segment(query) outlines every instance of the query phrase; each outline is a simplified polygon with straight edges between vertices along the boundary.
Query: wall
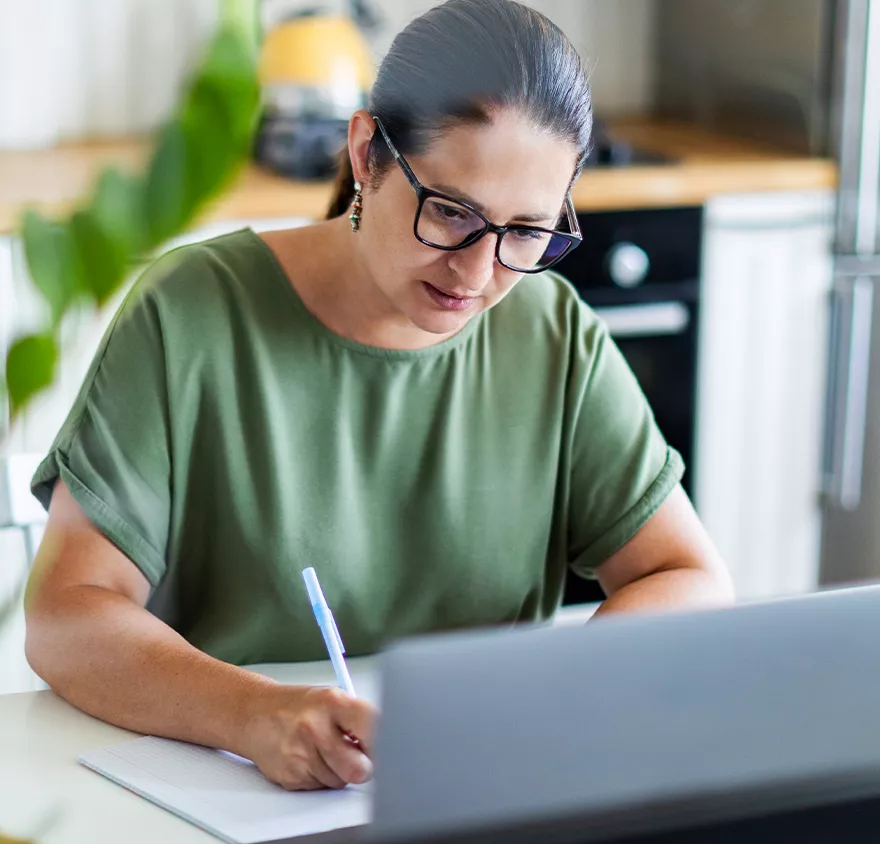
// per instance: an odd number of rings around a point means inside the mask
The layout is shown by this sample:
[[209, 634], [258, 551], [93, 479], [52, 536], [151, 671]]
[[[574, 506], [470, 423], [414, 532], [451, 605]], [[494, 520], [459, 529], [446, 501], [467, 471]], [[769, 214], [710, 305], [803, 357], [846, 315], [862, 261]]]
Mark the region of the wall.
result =
[[[581, 54], [593, 68], [594, 103], [597, 112], [607, 114], [633, 113], [646, 110], [649, 106], [652, 87], [650, 75], [654, 56], [653, 39], [656, 9], [656, 0], [525, 0], [529, 4], [550, 17], [571, 39]], [[390, 32], [396, 32], [412, 18], [434, 5], [434, 0], [384, 0], [382, 6], [388, 18]]]
[[[0, 3], [0, 148], [51, 144], [61, 139], [128, 134], [152, 129], [165, 117], [216, 18], [217, 0], [30, 0], [18, 3]], [[593, 84], [597, 111], [611, 114], [644, 110], [649, 103], [656, 0], [531, 0], [531, 4], [552, 18], [568, 34], [594, 69]], [[381, 55], [395, 33], [413, 17], [435, 4], [435, 0], [378, 0], [387, 20], [386, 32], [376, 41]], [[286, 8], [317, 4], [300, 0], [264, 0], [263, 16], [270, 21]], [[323, 0], [331, 8], [344, 8], [344, 0]]]

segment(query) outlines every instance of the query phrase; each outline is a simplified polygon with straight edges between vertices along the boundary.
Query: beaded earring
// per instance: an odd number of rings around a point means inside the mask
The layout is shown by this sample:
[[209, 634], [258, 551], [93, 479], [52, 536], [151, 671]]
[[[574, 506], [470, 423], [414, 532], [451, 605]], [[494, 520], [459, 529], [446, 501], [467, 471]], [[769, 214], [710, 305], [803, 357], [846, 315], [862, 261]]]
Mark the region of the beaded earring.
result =
[[363, 206], [363, 201], [362, 188], [360, 182], [354, 182], [355, 194], [351, 213], [349, 217], [352, 230], [355, 234], [359, 231]]

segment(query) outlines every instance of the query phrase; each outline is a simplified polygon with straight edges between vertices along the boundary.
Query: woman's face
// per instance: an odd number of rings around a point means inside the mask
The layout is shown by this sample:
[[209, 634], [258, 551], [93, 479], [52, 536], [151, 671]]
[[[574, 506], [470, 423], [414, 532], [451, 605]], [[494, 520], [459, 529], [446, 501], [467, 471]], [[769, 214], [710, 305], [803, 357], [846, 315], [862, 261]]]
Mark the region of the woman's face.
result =
[[[418, 205], [416, 194], [398, 165], [394, 163], [375, 191], [365, 187], [358, 251], [371, 277], [397, 318], [433, 335], [453, 335], [477, 314], [497, 304], [523, 275], [504, 267], [495, 258], [497, 236], [490, 232], [471, 246], [457, 251], [442, 251], [420, 243], [414, 235], [413, 224]], [[471, 204], [497, 225], [526, 224], [549, 228], [557, 226], [578, 155], [573, 145], [537, 129], [514, 112], [497, 112], [490, 124], [457, 126], [442, 135], [423, 156], [405, 156], [422, 185]], [[352, 140], [368, 141], [376, 124], [362, 112], [359, 126], [353, 122]], [[356, 173], [364, 173], [366, 143], [351, 144]]]

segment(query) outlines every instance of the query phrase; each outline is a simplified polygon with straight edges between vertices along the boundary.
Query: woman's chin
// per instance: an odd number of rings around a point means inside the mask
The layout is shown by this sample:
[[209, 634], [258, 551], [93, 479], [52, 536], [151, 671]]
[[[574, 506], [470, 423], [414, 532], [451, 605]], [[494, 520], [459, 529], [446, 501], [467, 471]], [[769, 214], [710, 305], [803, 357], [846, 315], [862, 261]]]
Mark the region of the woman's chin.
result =
[[457, 333], [479, 312], [479, 308], [470, 308], [465, 311], [441, 311], [419, 308], [416, 313], [410, 313], [410, 320], [416, 327], [425, 332], [436, 336], [436, 342], [442, 342], [445, 336]]

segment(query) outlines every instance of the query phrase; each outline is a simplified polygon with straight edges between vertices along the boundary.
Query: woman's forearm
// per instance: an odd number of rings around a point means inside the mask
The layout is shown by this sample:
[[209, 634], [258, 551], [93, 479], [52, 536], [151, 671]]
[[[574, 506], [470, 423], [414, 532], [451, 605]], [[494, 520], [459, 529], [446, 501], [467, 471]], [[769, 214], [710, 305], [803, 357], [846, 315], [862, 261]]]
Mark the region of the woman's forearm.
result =
[[623, 586], [601, 604], [594, 616], [618, 612], [660, 611], [709, 608], [724, 606], [734, 602], [734, 593], [729, 578], [716, 572], [699, 568], [681, 567], [655, 572]]
[[137, 732], [160, 735], [242, 753], [241, 742], [251, 702], [263, 691], [278, 687], [274, 681], [217, 660], [197, 650], [155, 616], [119, 594], [98, 587], [81, 585], [70, 587], [28, 609], [27, 656], [34, 670], [60, 695], [79, 708], [96, 717]]

